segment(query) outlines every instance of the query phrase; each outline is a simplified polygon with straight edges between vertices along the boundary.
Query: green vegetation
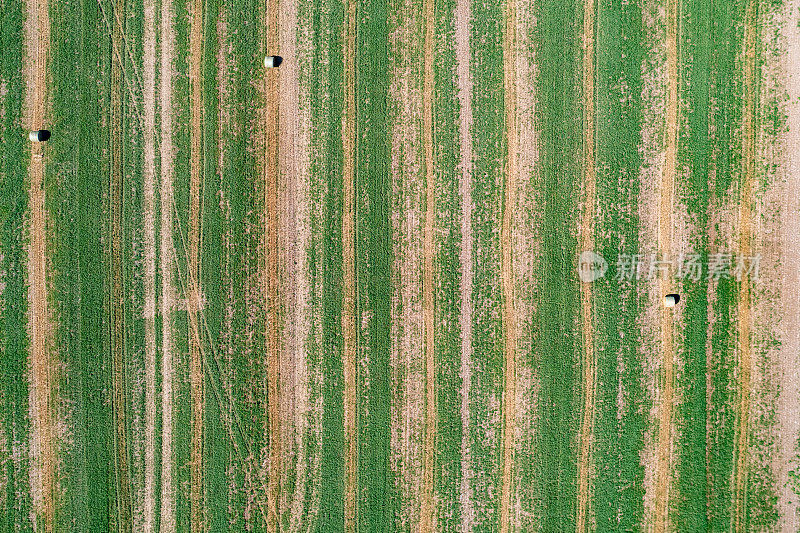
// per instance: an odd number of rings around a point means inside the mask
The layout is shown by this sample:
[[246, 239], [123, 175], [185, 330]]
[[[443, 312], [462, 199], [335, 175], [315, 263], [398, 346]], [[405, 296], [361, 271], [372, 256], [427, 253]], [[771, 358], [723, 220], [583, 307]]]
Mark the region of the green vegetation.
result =
[[[435, 282], [435, 352], [437, 401], [437, 432], [435, 458], [435, 489], [439, 499], [437, 527], [441, 531], [458, 531], [464, 518], [461, 511], [461, 485], [464, 474], [461, 463], [461, 449], [463, 434], [461, 406], [463, 390], [463, 377], [461, 371], [462, 332], [459, 324], [461, 305], [461, 222], [464, 216], [459, 189], [461, 177], [461, 152], [459, 126], [460, 116], [455, 58], [454, 20], [453, 15], [456, 2], [452, 0], [443, 0], [436, 3], [434, 58], [434, 147], [436, 207], [435, 226], [438, 230], [435, 236], [434, 276]], [[424, 41], [420, 30], [420, 44]]]
[[635, 97], [643, 91], [642, 66], [648, 49], [640, 4], [623, 2], [599, 3], [597, 16], [596, 75], [596, 133], [597, 203], [599, 216], [595, 231], [596, 249], [611, 265], [606, 279], [595, 283], [595, 341], [596, 377], [593, 462], [594, 478], [592, 501], [597, 529], [601, 531], [632, 531], [644, 526], [644, 467], [641, 460], [648, 423], [646, 415], [652, 404], [646, 397], [643, 381], [645, 352], [649, 349], [637, 323], [647, 303], [642, 296], [645, 282], [614, 279], [620, 272], [616, 265], [625, 263], [624, 256], [634, 257], [641, 253], [639, 232], [641, 225], [638, 207], [640, 192], [640, 170], [644, 163], [640, 149], [643, 123], [642, 99]]
[[356, 521], [358, 530], [380, 532], [390, 530], [395, 498], [390, 461], [390, 308], [391, 295], [390, 270], [392, 259], [390, 213], [389, 140], [387, 123], [388, 65], [388, 32], [386, 0], [367, 0], [358, 4], [359, 27], [356, 42], [356, 108], [355, 226], [357, 366], [358, 486]]
[[56, 521], [71, 522], [77, 530], [106, 530], [112, 525], [110, 511], [114, 497], [114, 487], [108, 483], [113, 455], [113, 421], [110, 403], [110, 360], [108, 356], [108, 315], [104, 303], [108, 283], [103, 253], [108, 215], [106, 202], [109, 174], [108, 135], [97, 135], [108, 121], [110, 57], [107, 52], [111, 46], [107, 21], [99, 3], [86, 0], [78, 3], [56, 3], [50, 5], [51, 28], [72, 27], [77, 31], [63, 33], [55, 31], [51, 44], [51, 84], [49, 88], [53, 114], [46, 124], [56, 133], [47, 144], [45, 185], [46, 209], [49, 220], [49, 250], [53, 268], [51, 303], [56, 321], [56, 343], [63, 370], [57, 374], [62, 397], [56, 412], [68, 424], [70, 436], [59, 444], [63, 465], [58, 477], [65, 498], [57, 505]]
[[309, 252], [309, 269], [311, 273], [313, 309], [316, 325], [313, 338], [320, 340], [311, 346], [310, 357], [322, 375], [320, 392], [322, 412], [321, 442], [325, 442], [320, 454], [320, 477], [319, 510], [313, 530], [319, 533], [344, 531], [344, 460], [345, 441], [343, 415], [343, 378], [341, 324], [342, 294], [342, 190], [343, 185], [342, 118], [344, 105], [342, 32], [345, 16], [343, 3], [332, 0], [316, 0], [308, 3], [303, 11], [311, 20], [312, 36], [312, 64], [320, 66], [309, 71], [310, 94], [314, 95], [310, 119], [318, 126], [312, 130], [311, 151], [312, 246]]
[[[501, 267], [500, 225], [502, 219], [503, 173], [505, 157], [504, 128], [503, 56], [504, 6], [499, 3], [476, 3], [472, 5], [472, 24], [470, 28], [471, 73], [474, 84], [472, 98], [474, 128], [471, 132], [473, 147], [472, 198], [475, 206], [472, 215], [474, 275], [473, 284], [473, 361], [472, 388], [469, 392], [470, 426], [477, 429], [469, 436], [469, 445], [473, 462], [472, 495], [475, 515], [473, 527], [476, 532], [494, 531], [498, 529], [502, 466], [502, 436], [503, 346]], [[493, 431], [478, 430], [487, 420], [491, 420]]]
[[0, 440], [0, 530], [32, 529], [29, 512], [31, 501], [27, 451], [31, 424], [28, 418], [28, 382], [26, 378], [28, 362], [26, 267], [24, 224], [27, 208], [27, 164], [30, 152], [26, 144], [26, 132], [20, 123], [24, 98], [24, 82], [22, 74], [24, 3], [20, 0], [1, 0], [0, 5], [0, 80], [4, 92], [0, 93], [0, 208]]
[[574, 15], [582, 11], [582, 3], [546, 0], [534, 9], [537, 25], [534, 37], [539, 46], [538, 59], [539, 74], [536, 81], [537, 107], [536, 125], [540, 132], [539, 160], [542, 195], [542, 258], [536, 275], [540, 282], [538, 309], [534, 327], [532, 351], [536, 355], [534, 371], [539, 379], [536, 446], [533, 461], [537, 481], [534, 514], [541, 517], [540, 527], [544, 532], [575, 528], [577, 492], [576, 484], [578, 447], [576, 443], [582, 406], [580, 308], [579, 290], [576, 272], [578, 204], [582, 167], [582, 60], [581, 47], [582, 17]]
[[[656, 175], [664, 152], [665, 25], [658, 5], [617, 0], [596, 3], [594, 94], [584, 94], [583, 1], [518, 1], [517, 60], [529, 77], [517, 80], [518, 119], [536, 146], [523, 145], [516, 206], [503, 205], [507, 158], [504, 81], [505, 4], [473, 0], [469, 23], [473, 158], [468, 162], [472, 201], [471, 386], [466, 390], [461, 368], [462, 228], [460, 104], [456, 56], [456, 0], [436, 0], [434, 57], [434, 249], [436, 433], [434, 471], [436, 530], [458, 530], [469, 519], [475, 532], [499, 532], [503, 467], [504, 341], [501, 225], [505, 209], [514, 214], [519, 391], [511, 508], [520, 530], [561, 531], [575, 529], [580, 432], [584, 396], [580, 288], [576, 275], [583, 176], [585, 100], [594, 99], [597, 206], [595, 249], [612, 265], [605, 279], [593, 283], [595, 386], [588, 524], [600, 531], [645, 529], [645, 479], [655, 478], [650, 455], [657, 443], [658, 319], [650, 281], [613, 279], [617, 260], [653, 249], [644, 211], [658, 205], [658, 185], [641, 181]], [[145, 477], [145, 390], [143, 42], [145, 0], [126, 0], [125, 13], [115, 13], [110, 0], [49, 0], [51, 27], [46, 124], [55, 134], [44, 146], [48, 283], [58, 361], [56, 394], [57, 530], [106, 531], [118, 528], [118, 487], [130, 487], [134, 526], [141, 527]], [[415, 531], [423, 470], [424, 404], [405, 406], [405, 398], [424, 398], [424, 331], [419, 322], [404, 323], [404, 311], [422, 302], [423, 279], [405, 280], [397, 264], [421, 258], [426, 198], [423, 118], [404, 109], [422, 110], [425, 24], [422, 0], [361, 0], [357, 2], [356, 117], [357, 530], [364, 532]], [[265, 195], [264, 99], [265, 5], [254, 0], [204, 0], [202, 61], [201, 318], [205, 379], [203, 487], [207, 531], [265, 530], [270, 443], [268, 414], [265, 294]], [[284, 112], [298, 130], [295, 159], [281, 155], [278, 198], [287, 199], [286, 184], [308, 159], [309, 175], [290, 205], [309, 205], [309, 227], [292, 226], [304, 216], [281, 204], [282, 246], [302, 231], [306, 249], [279, 250], [280, 290], [299, 282], [310, 290], [307, 303], [283, 298], [281, 314], [311, 327], [307, 338], [298, 339], [297, 372], [281, 375], [283, 429], [279, 529], [344, 533], [345, 453], [342, 346], [344, 33], [348, 3], [337, 0], [298, 0], [279, 9], [296, 8], [295, 57], [286, 52], [280, 87], [296, 72], [303, 118]], [[785, 127], [773, 66], [780, 60], [775, 29], [762, 27], [783, 7], [781, 0], [679, 1], [679, 118], [674, 247], [684, 238], [703, 263], [735, 246], [743, 158], [744, 42], [748, 2], [759, 1], [756, 71], [764, 78], [758, 110], [759, 148], [770, 150]], [[190, 531], [191, 407], [186, 306], [190, 163], [189, 5], [174, 1], [175, 72], [162, 72], [161, 0], [156, 0], [156, 304], [155, 509], [159, 521], [162, 460], [173, 461], [177, 530]], [[677, 282], [682, 297], [675, 332], [675, 443], [670, 472], [669, 522], [678, 531], [732, 529], [738, 410], [738, 281], [703, 279]], [[0, 0], [0, 502], [0, 531], [33, 529], [30, 427], [27, 250], [29, 145], [24, 121], [24, 1]], [[124, 63], [123, 301], [128, 479], [116, 479], [111, 345], [110, 186], [111, 63], [118, 52]], [[771, 358], [780, 340], [775, 326], [754, 321], [754, 363], [761, 382], [754, 381], [745, 529], [775, 529], [780, 520], [771, 454], [781, 437], [774, 407], [779, 390]], [[163, 256], [175, 252], [176, 309], [172, 317], [174, 382], [173, 457], [162, 458], [162, 320]], [[172, 82], [175, 204], [161, 204], [160, 80]], [[781, 178], [772, 159], [757, 168], [756, 193], [761, 200]], [[123, 16], [126, 34], [121, 50], [111, 47], [111, 22]], [[303, 258], [299, 281], [284, 279], [290, 254]], [[302, 413], [294, 379], [307, 377], [309, 410]], [[753, 300], [778, 310], [775, 295], [758, 286]], [[409, 331], [420, 332], [409, 354], [398, 340]], [[160, 232], [173, 232], [174, 250], [161, 250]], [[462, 513], [464, 481], [470, 489], [471, 516]], [[461, 406], [466, 394], [470, 430], [464, 435]], [[462, 442], [469, 448], [471, 478], [463, 469]], [[160, 227], [164, 209], [173, 215], [173, 228]], [[393, 134], [412, 140], [393, 145]], [[407, 299], [407, 283], [419, 291]]]

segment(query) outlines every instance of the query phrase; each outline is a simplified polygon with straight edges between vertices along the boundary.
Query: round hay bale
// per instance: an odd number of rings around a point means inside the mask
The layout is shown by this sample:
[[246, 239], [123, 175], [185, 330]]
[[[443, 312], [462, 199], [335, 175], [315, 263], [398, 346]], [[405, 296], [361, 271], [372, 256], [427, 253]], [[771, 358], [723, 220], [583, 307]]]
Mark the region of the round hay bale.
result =
[[47, 141], [50, 137], [50, 130], [36, 130], [29, 133], [29, 137], [30, 141], [35, 142], [42, 142]]
[[664, 306], [668, 308], [674, 307], [680, 300], [680, 298], [679, 294], [669, 294], [665, 296], [664, 301]]
[[275, 68], [280, 66], [283, 60], [281, 56], [266, 56], [264, 62], [265, 68]]

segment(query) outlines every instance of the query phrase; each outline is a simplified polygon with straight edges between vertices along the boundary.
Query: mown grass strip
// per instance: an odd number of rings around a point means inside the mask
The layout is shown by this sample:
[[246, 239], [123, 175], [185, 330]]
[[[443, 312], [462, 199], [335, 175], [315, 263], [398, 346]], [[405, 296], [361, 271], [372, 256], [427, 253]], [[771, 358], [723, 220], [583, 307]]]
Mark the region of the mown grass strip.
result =
[[[699, 423], [714, 415], [706, 409], [713, 409], [707, 402], [708, 389], [707, 374], [714, 361], [707, 359], [707, 344], [711, 342], [712, 350], [725, 350], [725, 340], [709, 330], [709, 305], [712, 289], [706, 280], [695, 281], [686, 279], [680, 283], [681, 301], [685, 301], [682, 357], [684, 370], [675, 381], [683, 400], [677, 408], [676, 424], [679, 429], [677, 478], [676, 489], [679, 496], [673, 505], [671, 522], [678, 531], [690, 528], [708, 529], [712, 512], [710, 496], [718, 491], [724, 492], [727, 481], [719, 478], [712, 483], [713, 467], [707, 460], [714, 448], [709, 438], [721, 428]], [[715, 50], [712, 25], [715, 14], [712, 2], [689, 0], [682, 3], [679, 63], [681, 67], [680, 99], [685, 102], [686, 126], [678, 147], [679, 166], [687, 169], [680, 181], [677, 192], [689, 215], [696, 222], [696, 230], [688, 237], [694, 252], [700, 254], [703, 264], [708, 264], [709, 234], [711, 182], [709, 174], [714, 163], [714, 139], [709, 130], [715, 119], [708, 107], [714, 97], [712, 85], [720, 87], [713, 79], [718, 75], [712, 67], [715, 57], [721, 57]], [[716, 296], [718, 300], [725, 297], [726, 291], [718, 290]], [[716, 14], [719, 24], [724, 18]], [[725, 319], [717, 314], [717, 320]]]
[[5, 488], [0, 495], [0, 530], [31, 529], [31, 493], [29, 487], [29, 462], [23, 448], [29, 440], [27, 365], [28, 354], [27, 315], [24, 221], [28, 203], [25, 184], [28, 151], [25, 131], [21, 124], [24, 89], [22, 65], [24, 36], [24, 3], [20, 0], [1, 0], [0, 5], [0, 80], [4, 91], [0, 96], [0, 221], [0, 282], [4, 287], [0, 295], [0, 401], [0, 422], [5, 440], [1, 447], [9, 455], [3, 454], [2, 473]]
[[46, 179], [47, 209], [53, 220], [52, 230], [53, 300], [58, 318], [57, 341], [64, 372], [60, 385], [61, 406], [71, 406], [63, 411], [72, 438], [61, 443], [59, 481], [63, 496], [57, 511], [58, 522], [70, 521], [78, 530], [107, 530], [111, 523], [113, 488], [109, 483], [113, 458], [113, 414], [109, 403], [111, 369], [106, 350], [109, 344], [104, 297], [104, 258], [101, 229], [109, 218], [103, 200], [109, 168], [107, 136], [98, 134], [109, 106], [109, 37], [97, 0], [86, 0], [76, 4], [58, 3], [51, 6], [50, 14], [54, 28], [75, 27], [77, 31], [59, 35], [52, 43], [52, 121], [49, 125], [55, 134], [48, 143], [52, 164]]
[[314, 299], [321, 318], [320, 344], [311, 352], [321, 372], [320, 400], [322, 405], [319, 510], [312, 528], [319, 533], [338, 533], [345, 530], [346, 452], [347, 447], [344, 420], [343, 329], [343, 219], [344, 147], [342, 141], [342, 118], [345, 108], [343, 32], [347, 12], [344, 3], [333, 0], [308, 0], [307, 7], [311, 18], [313, 63], [321, 66], [310, 71], [311, 94], [316, 95], [311, 110], [313, 150], [311, 180], [314, 195], [312, 212], [319, 214], [313, 218], [311, 232], [316, 241], [309, 256], [309, 267], [313, 274]]
[[[392, 259], [390, 205], [391, 188], [389, 167], [390, 151], [387, 117], [389, 80], [387, 0], [367, 0], [358, 3], [357, 12], [354, 0], [347, 19], [353, 21], [357, 13], [359, 22], [349, 24], [345, 57], [352, 53], [354, 71], [345, 70], [347, 95], [351, 91], [350, 80], [354, 83], [352, 106], [347, 106], [347, 117], [353, 117], [352, 138], [355, 142], [353, 154], [353, 243], [355, 302], [354, 328], [356, 332], [353, 359], [356, 378], [355, 446], [358, 456], [355, 528], [359, 531], [382, 531], [390, 524], [394, 513], [395, 492], [390, 465], [391, 345], [390, 315], [391, 311], [391, 269]], [[345, 292], [348, 290], [348, 252], [345, 248]], [[348, 219], [348, 183], [345, 183], [345, 220]], [[343, 234], [347, 238], [348, 228], [343, 227]], [[355, 375], [346, 373], [346, 380]], [[346, 370], [348, 357], [345, 349]]]
[[[468, 23], [453, 13], [457, 9], [455, 0], [436, 0], [436, 39], [434, 66], [434, 155], [437, 165], [435, 176], [436, 203], [435, 212], [435, 247], [434, 276], [436, 280], [435, 297], [435, 366], [437, 421], [435, 487], [437, 498], [436, 526], [438, 531], [462, 531], [469, 526], [464, 510], [469, 508], [469, 485], [465, 477], [468, 464], [462, 457], [462, 443], [468, 442], [469, 434], [464, 432], [462, 416], [468, 416], [469, 383], [461, 361], [469, 361], [471, 298], [463, 295], [470, 294], [468, 278], [472, 268], [472, 261], [462, 253], [462, 246], [471, 246], [471, 242], [462, 230], [464, 224], [469, 224], [470, 213], [462, 207], [462, 180], [471, 179], [469, 155], [462, 153], [461, 134], [470, 135], [469, 128], [460, 129], [460, 107], [456, 60], [456, 21]], [[462, 37], [468, 34], [468, 27], [461, 27]], [[469, 56], [469, 50], [462, 48], [462, 53]]]
[[499, 531], [502, 482], [503, 438], [501, 430], [487, 433], [479, 429], [487, 424], [498, 427], [503, 425], [504, 348], [501, 226], [502, 222], [505, 146], [504, 139], [505, 104], [504, 91], [503, 37], [505, 30], [505, 7], [503, 3], [472, 3], [472, 24], [470, 30], [470, 70], [473, 81], [471, 100], [474, 123], [482, 125], [471, 132], [473, 145], [472, 196], [475, 208], [472, 214], [474, 245], [473, 309], [472, 320], [474, 364], [471, 375], [471, 388], [468, 392], [472, 433], [468, 436], [474, 475], [470, 481], [474, 506], [473, 528], [478, 531]]
[[640, 149], [642, 144], [643, 108], [640, 98], [630, 98], [643, 92], [642, 65], [645, 60], [647, 41], [643, 29], [643, 15], [641, 4], [612, 3], [599, 5], [597, 15], [596, 72], [597, 212], [595, 238], [597, 251], [611, 266], [605, 278], [592, 283], [595, 290], [595, 346], [596, 378], [592, 495], [593, 528], [597, 530], [636, 530], [644, 527], [644, 467], [641, 461], [650, 405], [646, 400], [643, 355], [645, 351], [640, 322], [646, 304], [639, 299], [644, 281], [615, 279], [626, 258], [642, 253], [640, 207], [640, 170], [644, 163]]
[[538, 74], [535, 86], [537, 101], [535, 120], [540, 132], [539, 164], [542, 194], [542, 258], [537, 277], [542, 295], [534, 322], [534, 339], [532, 345], [536, 375], [539, 381], [534, 469], [536, 507], [531, 511], [539, 518], [539, 527], [545, 530], [571, 530], [576, 527], [577, 477], [577, 450], [574, 437], [579, 430], [580, 394], [580, 337], [575, 327], [579, 320], [580, 294], [576, 273], [578, 193], [581, 179], [582, 129], [581, 108], [582, 88], [581, 18], [575, 16], [581, 9], [582, 3], [547, 0], [534, 9], [537, 22], [533, 37], [538, 49]]

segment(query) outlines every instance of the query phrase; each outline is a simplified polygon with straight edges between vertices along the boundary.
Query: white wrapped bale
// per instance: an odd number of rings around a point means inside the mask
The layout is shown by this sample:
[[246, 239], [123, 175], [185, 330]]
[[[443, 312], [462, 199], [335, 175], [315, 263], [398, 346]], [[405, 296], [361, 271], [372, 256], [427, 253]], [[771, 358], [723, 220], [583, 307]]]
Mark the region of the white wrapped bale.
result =
[[264, 62], [265, 68], [275, 68], [279, 67], [282, 62], [282, 57], [278, 56], [266, 56]]
[[47, 130], [36, 130], [29, 133], [29, 137], [30, 141], [35, 142], [42, 142], [47, 141], [50, 137], [50, 132]]

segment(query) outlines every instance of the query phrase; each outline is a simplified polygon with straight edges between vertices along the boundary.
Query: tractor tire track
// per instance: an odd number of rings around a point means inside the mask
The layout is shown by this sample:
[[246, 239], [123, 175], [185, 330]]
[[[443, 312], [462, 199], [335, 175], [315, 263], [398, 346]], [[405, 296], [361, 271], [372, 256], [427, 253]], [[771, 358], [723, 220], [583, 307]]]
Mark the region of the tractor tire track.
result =
[[[46, 533], [56, 530], [55, 520], [56, 494], [55, 391], [56, 383], [55, 368], [54, 335], [47, 283], [48, 271], [47, 246], [47, 216], [45, 204], [44, 171], [44, 152], [42, 143], [32, 143], [29, 167], [29, 199], [30, 219], [27, 269], [28, 283], [28, 329], [30, 338], [29, 383], [29, 415], [31, 423], [30, 466], [30, 483], [36, 521]], [[25, 34], [26, 61], [25, 72], [27, 89], [25, 118], [29, 121], [30, 130], [38, 130], [44, 126], [47, 102], [47, 67], [50, 39], [50, 24], [47, 0], [30, 0], [26, 2], [27, 16]]]
[[423, 241], [423, 309], [425, 340], [425, 432], [423, 460], [422, 496], [419, 533], [430, 533], [436, 530], [434, 483], [436, 433], [437, 429], [437, 407], [435, 381], [436, 377], [434, 320], [435, 316], [434, 258], [435, 254], [433, 238], [436, 202], [436, 186], [435, 179], [433, 101], [434, 96], [435, 8], [435, 0], [424, 0], [425, 24], [424, 53], [423, 110], [423, 139], [426, 183], [425, 204], [425, 221]]
[[204, 379], [199, 316], [201, 304], [200, 273], [201, 222], [202, 152], [202, 83], [201, 72], [204, 34], [203, 21], [203, 0], [193, 0], [191, 7], [191, 21], [189, 75], [191, 96], [190, 133], [191, 137], [190, 158], [188, 259], [187, 264], [188, 291], [187, 298], [187, 307], [189, 322], [189, 348], [191, 411], [191, 426], [190, 509], [191, 531], [203, 531], [205, 527], [203, 499], [203, 445], [204, 423]]
[[356, 403], [357, 386], [356, 365], [357, 350], [355, 297], [356, 289], [355, 250], [355, 159], [356, 141], [355, 132], [356, 110], [355, 96], [356, 82], [356, 32], [357, 0], [346, 0], [346, 18], [343, 37], [344, 47], [344, 71], [345, 105], [342, 133], [343, 153], [343, 185], [342, 238], [343, 281], [342, 318], [344, 386], [345, 464], [345, 492], [344, 511], [345, 533], [356, 533], [358, 453]]
[[[590, 478], [595, 411], [595, 386], [596, 364], [594, 351], [593, 328], [594, 317], [593, 308], [593, 293], [591, 283], [580, 283], [581, 317], [583, 348], [583, 379], [584, 397], [580, 435], [579, 457], [577, 463], [578, 477], [576, 531], [581, 532], [590, 530], [590, 513], [591, 495]], [[584, 187], [579, 240], [581, 251], [589, 251], [594, 249], [594, 220], [596, 213], [595, 126], [595, 19], [596, 5], [595, 0], [586, 0], [584, 6], [583, 104], [584, 108], [583, 131], [583, 183]]]
[[503, 307], [504, 343], [503, 428], [502, 475], [500, 501], [500, 533], [508, 533], [511, 529], [515, 451], [517, 427], [516, 401], [517, 371], [516, 352], [517, 348], [515, 298], [515, 281], [513, 259], [513, 232], [514, 210], [516, 203], [516, 185], [518, 169], [518, 145], [516, 79], [516, 37], [517, 27], [516, 0], [506, 0], [503, 51], [504, 85], [504, 105], [506, 145], [506, 162], [501, 234], [501, 248]]
[[[678, 123], [678, 76], [679, 0], [668, 0], [666, 13], [667, 29], [667, 84], [666, 143], [665, 158], [660, 187], [659, 228], [658, 235], [660, 257], [672, 257], [673, 208], [677, 161]], [[661, 396], [659, 400], [658, 419], [656, 482], [654, 518], [655, 531], [661, 533], [669, 529], [668, 515], [672, 469], [672, 464], [674, 384], [675, 380], [673, 334], [673, 312], [667, 308], [661, 308], [660, 313], [660, 322], [662, 353]], [[672, 290], [670, 280], [662, 277], [659, 281], [660, 294], [659, 299]]]
[[[737, 258], [751, 258], [754, 247], [753, 217], [755, 212], [754, 183], [755, 179], [758, 83], [757, 61], [758, 29], [758, 0], [749, 0], [746, 5], [745, 20], [745, 44], [743, 82], [744, 99], [743, 118], [743, 175], [739, 200], [739, 233]], [[748, 476], [751, 396], [753, 367], [752, 354], [751, 279], [748, 271], [744, 273], [739, 284], [737, 304], [738, 313], [737, 330], [739, 411], [737, 419], [735, 450], [733, 518], [734, 531], [739, 532], [747, 530], [746, 518]]]

